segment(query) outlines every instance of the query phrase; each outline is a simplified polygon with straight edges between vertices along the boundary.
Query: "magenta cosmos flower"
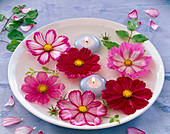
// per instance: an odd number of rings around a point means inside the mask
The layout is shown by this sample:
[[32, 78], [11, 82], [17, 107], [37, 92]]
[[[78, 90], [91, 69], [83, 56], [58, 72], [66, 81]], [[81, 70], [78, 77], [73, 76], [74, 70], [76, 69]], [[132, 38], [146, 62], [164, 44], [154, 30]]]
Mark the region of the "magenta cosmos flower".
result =
[[122, 76], [127, 75], [128, 75], [133, 78], [135, 78], [142, 75], [146, 74], [149, 70], [145, 69], [150, 63], [151, 59], [151, 56], [143, 56], [144, 54], [144, 47], [140, 44], [132, 44], [127, 42], [123, 42], [119, 47], [120, 48], [113, 47], [113, 48], [109, 50], [108, 55], [108, 67], [111, 69], [116, 69]]
[[50, 56], [54, 61], [58, 60], [62, 53], [63, 53], [69, 50], [70, 48], [70, 44], [68, 42], [68, 37], [64, 36], [60, 36], [56, 39], [57, 34], [56, 34], [55, 30], [51, 29], [52, 30], [48, 30], [46, 34], [45, 39], [44, 38], [42, 33], [40, 32], [35, 32], [34, 35], [34, 41], [30, 40], [28, 40], [27, 39], [26, 44], [29, 50], [27, 51], [31, 52], [31, 54], [35, 56], [39, 56], [37, 60], [38, 60], [39, 63], [43, 65], [49, 62], [50, 60]]
[[100, 65], [98, 63], [99, 59], [100, 61], [100, 56], [96, 55], [97, 54], [92, 54], [91, 50], [90, 50], [87, 48], [83, 48], [79, 50], [76, 48], [71, 48], [66, 54], [62, 54], [59, 60], [58, 61], [57, 65], [56, 65], [58, 70], [66, 73], [65, 74], [65, 75], [70, 78], [75, 78], [80, 77], [82, 78], [90, 75], [94, 72], [98, 71], [100, 69]]
[[58, 108], [60, 109], [59, 116], [62, 120], [71, 120], [70, 123], [74, 125], [80, 126], [86, 124], [91, 125], [89, 126], [99, 125], [101, 122], [100, 116], [105, 116], [107, 113], [107, 109], [105, 105], [101, 104], [101, 102], [99, 101], [94, 101], [95, 97], [94, 93], [93, 93], [90, 91], [85, 91], [81, 96], [81, 92], [77, 90], [73, 91], [71, 91], [68, 96], [69, 97], [69, 101], [60, 99], [57, 103]]
[[48, 77], [47, 73], [45, 72], [39, 72], [36, 77], [36, 78], [33, 76], [30, 77], [29, 74], [26, 78], [25, 76], [25, 85], [24, 83], [21, 87], [21, 90], [28, 94], [25, 97], [26, 100], [30, 102], [34, 102], [36, 101], [41, 104], [45, 104], [49, 102], [49, 97], [58, 99], [60, 98], [62, 94], [62, 90], [66, 89], [65, 88], [64, 84], [60, 83], [56, 83], [58, 77], [56, 77], [52, 75]]

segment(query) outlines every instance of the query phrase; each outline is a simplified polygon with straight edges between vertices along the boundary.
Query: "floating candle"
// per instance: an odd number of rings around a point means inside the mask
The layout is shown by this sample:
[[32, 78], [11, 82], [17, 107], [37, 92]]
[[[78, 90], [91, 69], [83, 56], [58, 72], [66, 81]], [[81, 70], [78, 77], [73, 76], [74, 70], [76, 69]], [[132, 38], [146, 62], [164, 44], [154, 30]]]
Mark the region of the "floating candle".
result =
[[94, 95], [97, 96], [101, 95], [101, 91], [105, 89], [105, 84], [106, 82], [105, 78], [101, 77], [103, 76], [97, 75], [92, 75], [90, 76], [89, 76], [81, 80], [79, 84], [80, 88], [82, 92], [87, 91], [91, 91], [96, 94]]
[[90, 49], [92, 52], [93, 53], [97, 52], [100, 48], [101, 44], [99, 40], [99, 39], [96, 38], [96, 37], [89, 35], [85, 35], [78, 37], [75, 42], [75, 47], [79, 49], [83, 48], [84, 47]]

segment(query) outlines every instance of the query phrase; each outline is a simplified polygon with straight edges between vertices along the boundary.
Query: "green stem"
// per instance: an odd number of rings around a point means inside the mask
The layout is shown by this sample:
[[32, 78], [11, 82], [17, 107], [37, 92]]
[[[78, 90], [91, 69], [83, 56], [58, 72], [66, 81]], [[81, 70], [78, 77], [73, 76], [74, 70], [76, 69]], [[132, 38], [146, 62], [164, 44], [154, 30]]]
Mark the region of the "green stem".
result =
[[8, 23], [11, 18], [15, 13], [13, 13], [7, 20], [6, 18], [6, 22], [0, 32], [0, 35]]
[[132, 36], [132, 31], [131, 31], [128, 41], [129, 42]]
[[0, 40], [0, 42], [4, 42], [10, 44], [10, 43], [4, 40]]

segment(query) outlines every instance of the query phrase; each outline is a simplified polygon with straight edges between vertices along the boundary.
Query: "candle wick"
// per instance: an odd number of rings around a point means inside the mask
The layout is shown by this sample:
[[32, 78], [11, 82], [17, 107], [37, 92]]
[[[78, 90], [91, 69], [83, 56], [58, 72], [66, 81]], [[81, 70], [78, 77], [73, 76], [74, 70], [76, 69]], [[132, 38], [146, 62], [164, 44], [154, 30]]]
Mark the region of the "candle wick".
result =
[[85, 42], [88, 43], [88, 41]]

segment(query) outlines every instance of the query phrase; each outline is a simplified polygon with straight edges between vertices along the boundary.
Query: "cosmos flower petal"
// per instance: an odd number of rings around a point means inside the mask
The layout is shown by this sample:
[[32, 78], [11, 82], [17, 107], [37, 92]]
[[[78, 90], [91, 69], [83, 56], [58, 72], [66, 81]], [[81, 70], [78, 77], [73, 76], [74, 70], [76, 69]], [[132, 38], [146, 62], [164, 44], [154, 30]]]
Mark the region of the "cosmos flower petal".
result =
[[44, 50], [42, 49], [35, 49], [37, 50], [33, 49], [35, 50], [28, 50], [28, 53], [29, 51], [32, 55], [37, 56], [42, 54], [43, 52], [44, 54]]
[[21, 30], [26, 32], [30, 30], [33, 26], [35, 24], [29, 24], [31, 25], [24, 26], [20, 26]]
[[35, 42], [31, 40], [27, 40], [26, 42], [27, 48], [32, 50], [33, 49], [37, 49], [35, 50], [39, 49], [43, 49], [43, 46], [42, 45]]
[[83, 113], [79, 113], [74, 120], [71, 120], [70, 122], [72, 125], [81, 126], [85, 124], [86, 122], [85, 123], [85, 118]]
[[53, 60], [55, 61], [59, 59], [62, 53], [63, 52], [53, 50], [51, 52], [50, 50], [50, 55]]
[[47, 93], [51, 99], [52, 98], [59, 99], [62, 95], [62, 94], [61, 90], [57, 90], [53, 91], [48, 90]]
[[55, 46], [53, 49], [53, 50], [61, 52], [67, 52], [70, 48], [71, 47], [69, 43], [65, 43], [58, 46]]
[[20, 8], [21, 12], [25, 14], [29, 12], [30, 10], [31, 12], [31, 8], [24, 8], [22, 9], [19, 5], [19, 10]]
[[27, 134], [33, 131], [35, 128], [32, 128], [28, 126], [21, 126], [23, 127], [19, 127], [15, 130], [15, 134]]
[[39, 99], [38, 97], [37, 102], [43, 105], [49, 102], [50, 101], [49, 97], [45, 94], [41, 93]]
[[68, 37], [66, 36], [60, 35], [62, 36], [58, 36], [58, 38], [54, 41], [52, 45], [53, 47], [60, 46], [62, 44], [64, 44], [68, 42]]
[[25, 96], [25, 99], [30, 102], [34, 102], [37, 101], [41, 94], [37, 92], [35, 93], [30, 93]]
[[98, 117], [88, 113], [85, 113], [85, 115], [86, 123], [91, 126], [95, 126], [100, 124], [101, 122], [101, 121], [100, 117]]
[[48, 30], [45, 37], [45, 42], [46, 40], [47, 44], [53, 44], [53, 43], [55, 40], [57, 35], [54, 29], [50, 29], [52, 30]]
[[34, 76], [30, 77], [29, 75], [27, 76], [26, 76], [24, 80], [25, 82], [26, 83], [35, 87], [37, 87], [39, 85], [38, 82]]
[[138, 18], [137, 10], [135, 8], [133, 11], [128, 14], [128, 15], [131, 19], [136, 18]]
[[45, 52], [39, 56], [37, 60], [38, 60], [39, 63], [43, 65], [49, 62], [50, 60], [50, 54], [47, 52]]
[[157, 30], [158, 27], [160, 27], [160, 25], [155, 24], [151, 18], [150, 21], [150, 26], [153, 30]]
[[94, 101], [95, 97], [94, 93], [93, 93], [90, 91], [85, 91], [82, 96], [82, 102], [83, 100], [82, 104], [85, 106], [86, 106], [92, 102]]
[[73, 109], [77, 109], [79, 107], [77, 107], [68, 101], [66, 100], [61, 100], [61, 99], [57, 102], [57, 106], [62, 110], [63, 109], [71, 109], [69, 110]]
[[127, 127], [127, 134], [147, 134], [145, 132], [137, 128], [133, 127], [129, 127], [128, 129]]
[[15, 99], [14, 101], [13, 96], [10, 96], [9, 100], [8, 101], [4, 106], [14, 106], [15, 102]]
[[61, 90], [61, 91], [65, 89], [65, 85], [62, 83], [57, 83], [53, 85], [49, 87], [48, 86], [48, 90], [52, 90], [53, 91], [57, 89]]
[[3, 118], [2, 125], [5, 127], [15, 124], [19, 123], [24, 119], [19, 119], [15, 117], [6, 117], [4, 120]]
[[40, 32], [35, 32], [34, 34], [34, 38], [35, 42], [41, 45], [41, 46], [45, 46], [43, 45], [47, 44], [44, 39], [43, 34]]
[[39, 134], [43, 134], [43, 132], [41, 130], [37, 133]]
[[18, 21], [24, 17], [18, 17], [14, 15], [13, 18], [15, 21]]
[[76, 105], [77, 106], [78, 106], [82, 105], [81, 92], [78, 90], [73, 90], [75, 91], [71, 91], [68, 96], [68, 97], [71, 102], [72, 103]]
[[106, 106], [102, 104], [103, 105], [98, 106], [100, 107], [95, 107], [88, 109], [88, 112], [94, 115], [99, 116], [105, 116], [107, 113], [107, 107]]
[[98, 107], [102, 104], [101, 103], [100, 101], [94, 101], [89, 104], [87, 106], [88, 109], [96, 107]]
[[69, 120], [75, 118], [75, 116], [79, 113], [78, 109], [69, 110], [67, 109], [62, 109], [64, 110], [60, 110], [59, 115], [59, 117], [63, 120]]
[[47, 80], [48, 80], [48, 76], [46, 72], [38, 72], [37, 76], [36, 77], [36, 78], [40, 84], [46, 84]]
[[145, 14], [146, 13], [152, 17], [154, 17], [154, 18], [158, 16], [159, 16], [159, 11], [157, 9], [151, 8], [152, 9], [145, 10]]
[[141, 26], [141, 22], [136, 22], [139, 24], [138, 28]]
[[58, 79], [58, 77], [53, 76], [55, 75], [51, 75], [47, 78], [46, 85], [46, 86], [50, 86], [54, 84]]

